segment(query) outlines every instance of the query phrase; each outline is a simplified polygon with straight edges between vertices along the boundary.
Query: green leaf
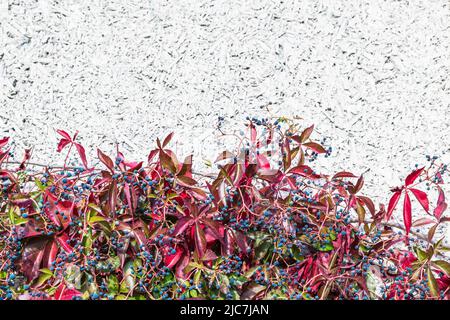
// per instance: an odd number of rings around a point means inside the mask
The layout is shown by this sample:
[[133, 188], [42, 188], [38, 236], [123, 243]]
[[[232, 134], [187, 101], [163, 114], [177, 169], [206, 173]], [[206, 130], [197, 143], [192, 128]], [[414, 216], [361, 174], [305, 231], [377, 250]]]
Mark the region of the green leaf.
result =
[[212, 162], [210, 160], [204, 159], [203, 158], [204, 164], [208, 167], [212, 167]]
[[45, 291], [51, 296], [53, 296], [57, 288], [55, 287], [51, 287]]
[[301, 250], [296, 246], [295, 245], [290, 249], [292, 256], [293, 256], [295, 260], [299, 261], [303, 261], [304, 260], [304, 256], [301, 254]]
[[134, 288], [135, 284], [135, 280], [136, 278], [135, 274], [133, 261], [129, 261], [125, 264], [124, 269], [124, 280], [121, 284], [120, 292], [125, 293], [127, 293]]
[[360, 243], [359, 248], [362, 252], [366, 253], [370, 252], [370, 247], [368, 247], [362, 244], [361, 245]]
[[11, 224], [15, 224], [15, 220], [14, 207], [10, 207], [8, 211], [8, 213]]
[[241, 276], [233, 277], [234, 280], [234, 284], [238, 286], [241, 286], [247, 282], [248, 280], [245, 276], [239, 275]]
[[442, 271], [448, 276], [450, 275], [450, 263], [446, 261], [442, 260], [437, 260], [432, 262], [434, 266], [438, 268]]
[[38, 278], [37, 283], [36, 281], [36, 286], [39, 287], [43, 285], [46, 281], [53, 277], [53, 274], [43, 273], [41, 273]]
[[426, 252], [420, 248], [418, 247], [416, 247], [415, 250], [417, 256], [420, 262], [421, 262], [429, 258], [427, 252]]
[[170, 200], [174, 199], [174, 198], [178, 197], [178, 194], [176, 193], [170, 193], [168, 194], [167, 195], [167, 199]]
[[335, 241], [337, 238], [336, 232], [334, 230], [330, 230], [332, 231], [329, 231], [329, 236], [332, 241]]
[[80, 271], [80, 267], [79, 267], [74, 264], [70, 264], [66, 269], [64, 272], [64, 277], [66, 281], [66, 283], [71, 285], [77, 289], [81, 289], [81, 284], [82, 272]]
[[262, 260], [268, 253], [271, 248], [273, 248], [273, 244], [269, 242], [262, 242], [261, 245], [258, 246], [255, 251], [255, 259], [258, 260]]
[[384, 286], [383, 280], [378, 266], [370, 266], [369, 272], [367, 272], [366, 279], [367, 288], [369, 291], [370, 298], [373, 300], [379, 299], [382, 291], [381, 290]]
[[19, 225], [24, 224], [28, 222], [28, 219], [22, 218], [23, 217], [19, 217], [15, 218], [14, 226], [15, 225]]
[[317, 246], [316, 247], [317, 250], [324, 252], [332, 251], [334, 248], [332, 244], [330, 243], [323, 243]]
[[117, 256], [112, 256], [114, 257], [110, 257], [106, 260], [112, 265], [113, 270], [117, 269], [118, 267], [119, 269], [120, 263], [120, 258]]
[[104, 218], [100, 216], [93, 216], [89, 218], [89, 223], [92, 224], [97, 223], [95, 222], [100, 222], [105, 221], [105, 218]]
[[189, 291], [191, 297], [195, 298], [198, 297], [198, 291], [194, 289]]
[[117, 277], [114, 275], [110, 275], [108, 278], [107, 287], [108, 285], [108, 292], [115, 295], [119, 292], [119, 283]]
[[93, 203], [90, 203], [89, 202], [88, 207], [92, 209], [98, 213], [102, 213], [102, 211], [100, 207]]
[[249, 279], [257, 270], [259, 266], [255, 266], [250, 269], [244, 274], [245, 278]]
[[220, 287], [221, 292], [225, 293], [225, 294], [229, 292], [230, 283], [229, 282], [229, 278], [226, 276], [221, 274], [219, 277], [220, 279], [221, 289]]
[[52, 276], [53, 276], [53, 272], [47, 268], [43, 268], [39, 270], [41, 273], [48, 274]]
[[201, 270], [197, 270], [194, 275], [194, 284], [197, 285], [199, 284], [201, 276]]
[[41, 182], [39, 178], [36, 178], [35, 181], [35, 183], [39, 190], [44, 191], [45, 191], [46, 187], [47, 186], [44, 186]]
[[439, 295], [439, 290], [437, 282], [432, 272], [431, 268], [428, 268], [427, 270], [428, 280], [428, 284], [430, 289], [433, 296], [434, 297], [438, 297]]
[[87, 255], [91, 250], [92, 246], [92, 233], [90, 229], [89, 229], [88, 233], [83, 237], [82, 246], [83, 244], [84, 251]]
[[163, 280], [161, 284], [164, 286], [166, 286], [172, 283], [174, 283], [174, 277], [172, 273], [170, 273], [166, 275]]
[[111, 225], [106, 221], [98, 221], [100, 222], [96, 222], [99, 227], [100, 225], [100, 227], [103, 231], [107, 237], [110, 237], [112, 230]]
[[8, 212], [9, 218], [12, 224], [17, 225], [23, 224], [29, 221], [27, 220], [29, 219], [22, 218], [20, 212], [20, 208], [17, 206], [11, 206]]

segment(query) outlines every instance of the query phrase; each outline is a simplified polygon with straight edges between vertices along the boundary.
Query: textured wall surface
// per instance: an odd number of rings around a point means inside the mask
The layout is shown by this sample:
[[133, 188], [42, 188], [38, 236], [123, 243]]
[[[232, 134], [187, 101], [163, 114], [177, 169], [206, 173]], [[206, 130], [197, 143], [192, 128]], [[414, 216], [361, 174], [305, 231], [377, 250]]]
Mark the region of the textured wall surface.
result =
[[315, 123], [320, 137], [328, 137], [335, 153], [320, 164], [328, 170], [347, 169], [361, 174], [368, 168], [366, 190], [379, 201], [387, 201], [389, 187], [396, 185], [410, 172], [415, 163], [426, 164], [425, 154], [436, 155], [450, 161], [450, 79], [450, 9], [448, 0], [404, 1], [360, 1], [330, 0], [258, 1], [238, 0], [210, 1], [194, 0], [172, 1], [112, 0], [92, 1], [0, 0], [0, 136], [6, 135], [14, 138], [17, 159], [21, 158], [24, 146], [33, 146], [33, 161], [59, 163], [63, 157], [55, 153], [57, 138], [53, 129], [63, 128], [71, 132], [77, 129], [92, 161], [96, 145], [111, 153], [117, 141], [128, 157], [143, 160], [156, 138], [175, 130], [178, 150], [181, 156], [196, 151], [195, 159], [201, 168], [202, 158], [213, 160], [218, 152], [233, 146], [233, 140], [216, 143], [218, 117], [224, 117], [223, 131], [231, 132], [239, 129], [247, 116], [301, 116], [305, 125]]

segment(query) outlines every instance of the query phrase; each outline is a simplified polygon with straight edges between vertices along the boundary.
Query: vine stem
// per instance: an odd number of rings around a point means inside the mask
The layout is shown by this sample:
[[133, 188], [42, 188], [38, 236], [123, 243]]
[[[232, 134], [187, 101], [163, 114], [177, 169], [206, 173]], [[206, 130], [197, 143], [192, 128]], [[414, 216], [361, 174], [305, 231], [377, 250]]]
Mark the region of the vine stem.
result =
[[[401, 225], [396, 223], [384, 222], [380, 222], [381, 225], [399, 229], [405, 231], [406, 233], [406, 231], [405, 227]], [[427, 237], [420, 233], [414, 231], [410, 231], [410, 235], [411, 234], [420, 239], [427, 242], [430, 242]], [[445, 250], [446, 250], [450, 251], [450, 247], [444, 246], [440, 246]], [[358, 221], [357, 220], [353, 220], [349, 222], [352, 223], [358, 223]]]
[[[60, 169], [69, 170], [77, 168], [75, 167], [71, 167], [65, 166], [67, 167], [59, 166], [55, 166], [40, 164], [41, 163], [28, 162], [27, 165], [40, 167], [45, 168]], [[192, 174], [200, 176], [207, 178], [213, 178], [215, 177], [211, 174], [206, 174], [198, 172], [193, 171]], [[8, 162], [4, 162], [4, 164], [15, 165], [20, 165], [21, 163], [22, 162], [14, 161], [6, 161]]]
[[[386, 223], [382, 223], [383, 225], [395, 228], [402, 229], [400, 230], [406, 231], [405, 227], [399, 224], [397, 224], [385, 222]], [[422, 234], [418, 233], [419, 232], [410, 231], [410, 233], [420, 239], [430, 243], [430, 242], [427, 237]], [[450, 252], [450, 247], [445, 246], [441, 246], [444, 250], [449, 250]]]

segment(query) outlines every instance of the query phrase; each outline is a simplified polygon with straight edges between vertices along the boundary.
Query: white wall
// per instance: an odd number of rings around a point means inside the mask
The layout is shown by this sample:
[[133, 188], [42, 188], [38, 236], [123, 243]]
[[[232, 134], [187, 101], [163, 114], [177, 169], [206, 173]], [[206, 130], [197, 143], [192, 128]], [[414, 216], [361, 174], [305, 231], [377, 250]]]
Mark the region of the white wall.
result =
[[[266, 106], [271, 115], [300, 115], [306, 125], [314, 123], [322, 136], [329, 137], [336, 153], [321, 164], [328, 170], [347, 169], [359, 174], [368, 168], [366, 191], [380, 201], [387, 201], [389, 187], [398, 184], [411, 170], [415, 163], [426, 164], [425, 154], [448, 157], [450, 136], [449, 75], [450, 12], [447, 0], [405, 1], [313, 1], [256, 1], [240, 0], [208, 1], [194, 0], [172, 1], [127, 1], [113, 0], [91, 1], [0, 1], [1, 52], [0, 60], [0, 135], [13, 136], [19, 160], [24, 146], [34, 146], [34, 161], [59, 163], [63, 157], [55, 153], [57, 140], [53, 128], [78, 129], [92, 161], [96, 145], [111, 153], [115, 141], [120, 143], [127, 156], [143, 160], [156, 138], [175, 130], [178, 150], [184, 155], [202, 144], [203, 157], [213, 160], [224, 147], [215, 143], [217, 116], [225, 117], [224, 131], [239, 130], [247, 115], [267, 116]], [[229, 147], [234, 145], [229, 141], [222, 143]], [[197, 154], [196, 161], [202, 163]]]

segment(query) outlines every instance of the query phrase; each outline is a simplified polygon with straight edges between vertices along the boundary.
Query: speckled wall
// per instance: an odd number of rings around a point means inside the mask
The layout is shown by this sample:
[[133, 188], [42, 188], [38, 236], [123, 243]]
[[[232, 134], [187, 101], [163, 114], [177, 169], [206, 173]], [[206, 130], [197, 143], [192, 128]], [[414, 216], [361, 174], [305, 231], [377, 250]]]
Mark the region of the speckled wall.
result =
[[217, 140], [218, 117], [223, 117], [222, 131], [232, 132], [239, 129], [247, 116], [300, 116], [305, 126], [315, 122], [319, 137], [328, 137], [335, 150], [333, 156], [320, 162], [325, 170], [347, 169], [359, 174], [368, 169], [366, 192], [379, 201], [387, 202], [389, 187], [396, 185], [410, 172], [415, 163], [426, 164], [425, 154], [436, 155], [449, 160], [450, 83], [448, 78], [450, 59], [450, 10], [448, 0], [404, 1], [312, 1], [250, 1], [244, 0], [208, 1], [194, 0], [172, 1], [79, 1], [1, 1], [0, 14], [1, 40], [0, 53], [0, 136], [11, 136], [15, 142], [16, 158], [21, 159], [24, 146], [33, 146], [33, 161], [59, 163], [63, 157], [55, 153], [57, 140], [53, 129], [80, 130], [80, 140], [89, 151], [89, 160], [93, 161], [96, 145], [111, 153], [117, 141], [129, 158], [144, 159], [156, 138], [175, 130], [176, 148], [182, 156], [194, 151], [196, 164], [202, 170], [202, 158], [213, 160], [218, 152], [233, 146], [233, 140]]

